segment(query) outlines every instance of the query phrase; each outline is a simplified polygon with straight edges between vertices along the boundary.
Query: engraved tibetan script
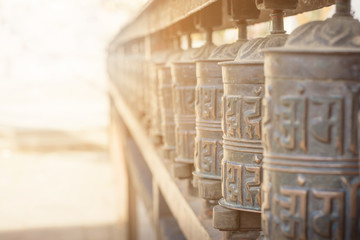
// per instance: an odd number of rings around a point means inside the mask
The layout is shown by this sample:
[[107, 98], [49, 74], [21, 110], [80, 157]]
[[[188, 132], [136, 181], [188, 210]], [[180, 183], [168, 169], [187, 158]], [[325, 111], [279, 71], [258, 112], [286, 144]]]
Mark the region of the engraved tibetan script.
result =
[[221, 101], [221, 99], [217, 99], [222, 96], [223, 92], [222, 89], [212, 88], [199, 87], [197, 90], [197, 101], [199, 105], [197, 106], [198, 110], [197, 112], [198, 116], [199, 117], [208, 120], [216, 120], [220, 118], [220, 109], [219, 105]]
[[228, 162], [226, 168], [226, 191], [227, 189], [226, 200], [228, 200], [234, 202], [238, 202], [242, 203], [242, 190], [240, 186], [241, 186], [242, 170], [242, 166], [238, 164], [234, 164]]
[[281, 135], [280, 142], [283, 147], [287, 149], [293, 150], [296, 146], [299, 140], [299, 145], [301, 149], [305, 152], [307, 151], [306, 136], [306, 127], [305, 129], [306, 119], [307, 105], [305, 99], [301, 97], [287, 96], [283, 96], [280, 101], [281, 101], [280, 113], [281, 123], [281, 127], [280, 129], [282, 133]]
[[332, 97], [312, 97], [311, 100], [312, 106], [315, 107], [320, 108], [319, 115], [311, 119], [310, 124], [310, 128], [311, 132], [315, 139], [323, 143], [329, 144], [333, 143], [335, 148], [341, 153], [343, 153], [343, 98], [339, 96], [339, 97], [334, 96]]
[[[263, 107], [264, 111], [263, 121], [264, 125], [263, 134], [265, 149], [272, 152], [295, 151], [299, 153], [307, 153], [311, 154], [318, 151], [319, 147], [324, 152], [331, 154], [338, 154], [343, 155], [346, 149], [353, 154], [357, 152], [355, 144], [357, 141], [357, 129], [353, 123], [355, 120], [349, 119], [346, 121], [345, 116], [349, 116], [344, 111], [348, 111], [354, 113], [359, 104], [353, 99], [353, 107], [345, 108], [345, 97], [336, 95], [330, 96], [305, 96], [303, 89], [299, 95], [289, 95], [281, 96], [278, 102], [273, 99], [270, 91], [264, 99]], [[344, 137], [346, 133], [344, 129], [348, 129], [350, 140], [348, 148], [344, 148]], [[346, 128], [345, 123], [350, 123], [352, 127]], [[357, 91], [351, 98], [357, 97]]]
[[244, 98], [233, 96], [224, 96], [223, 101], [223, 128], [225, 136], [235, 138], [244, 138], [252, 140], [261, 140], [261, 97], [244, 97]]
[[240, 203], [242, 205], [246, 205], [250, 207], [256, 207], [260, 208], [261, 198], [260, 186], [261, 184], [261, 167], [256, 165], [248, 164], [243, 165], [238, 163], [226, 162], [225, 180], [226, 182], [225, 187], [225, 191], [226, 191], [224, 195], [226, 200], [230, 202]]
[[198, 168], [203, 172], [207, 172], [215, 174], [215, 175], [220, 174], [220, 162], [222, 158], [223, 152], [222, 148], [219, 142], [215, 140], [197, 139], [196, 142], [196, 149], [195, 158], [200, 158], [195, 161], [198, 165]]
[[282, 195], [280, 199], [280, 204], [281, 208], [280, 217], [281, 221], [280, 228], [284, 236], [289, 238], [302, 240], [306, 240], [306, 235], [307, 203], [307, 189], [285, 187], [281, 187], [280, 191]]
[[322, 205], [321, 209], [315, 211], [312, 220], [312, 225], [315, 233], [320, 236], [329, 239], [343, 239], [344, 221], [344, 192], [338, 191], [329, 191], [313, 190], [313, 194], [315, 198], [321, 200]]

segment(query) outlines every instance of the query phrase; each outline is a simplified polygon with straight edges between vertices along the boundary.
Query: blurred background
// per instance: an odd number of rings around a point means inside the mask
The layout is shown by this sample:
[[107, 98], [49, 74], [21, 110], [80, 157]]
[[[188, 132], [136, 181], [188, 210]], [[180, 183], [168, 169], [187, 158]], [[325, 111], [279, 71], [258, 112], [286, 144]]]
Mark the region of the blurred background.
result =
[[[0, 240], [17, 239], [56, 239], [77, 240], [86, 239], [103, 240], [120, 239], [124, 237], [124, 225], [126, 221], [126, 185], [124, 168], [120, 166], [116, 168], [108, 159], [108, 106], [106, 62], [106, 49], [108, 44], [123, 24], [130, 20], [140, 10], [147, 0], [0, 0]], [[309, 21], [328, 18], [334, 12], [333, 6], [322, 10], [286, 18], [284, 27], [290, 32], [299, 25]], [[234, 42], [238, 33], [233, 29], [214, 33], [214, 43], [219, 44]], [[269, 26], [268, 22], [250, 27], [249, 38], [266, 35]], [[194, 46], [200, 46], [204, 40], [202, 34], [194, 34]], [[360, 10], [360, 1], [353, 0], [353, 9], [358, 19]], [[151, 239], [145, 228], [142, 237]], [[142, 219], [144, 226], [148, 225], [148, 220]]]
[[[121, 207], [126, 199], [123, 179], [116, 179], [107, 154], [108, 103], [106, 88], [107, 79], [106, 66], [106, 50], [108, 43], [123, 24], [136, 13], [145, 0], [0, 0], [0, 239], [32, 240], [83, 239], [105, 240], [120, 239], [124, 236], [123, 226], [125, 220], [125, 212]], [[125, 174], [119, 169], [117, 175]]]

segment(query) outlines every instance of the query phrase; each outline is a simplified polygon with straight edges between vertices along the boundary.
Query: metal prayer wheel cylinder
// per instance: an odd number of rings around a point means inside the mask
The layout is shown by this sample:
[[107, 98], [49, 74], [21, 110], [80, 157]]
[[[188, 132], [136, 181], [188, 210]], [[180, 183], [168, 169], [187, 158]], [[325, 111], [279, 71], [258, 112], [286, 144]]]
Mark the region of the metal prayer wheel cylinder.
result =
[[162, 140], [161, 114], [159, 98], [159, 84], [158, 69], [159, 69], [164, 66], [166, 58], [167, 58], [167, 52], [163, 51], [164, 52], [159, 52], [155, 54], [154, 59], [151, 64], [150, 67], [150, 79], [151, 85], [150, 83], [151, 99], [151, 129], [150, 134], [152, 138], [152, 140], [156, 145], [161, 144]]
[[210, 200], [217, 200], [221, 198], [221, 161], [223, 157], [221, 121], [221, 104], [223, 93], [223, 83], [221, 67], [219, 63], [225, 61], [233, 60], [236, 56], [238, 50], [247, 40], [240, 40], [234, 43], [220, 46], [214, 49], [209, 59], [201, 60], [196, 61], [196, 71], [197, 79], [195, 107], [196, 117], [196, 128], [195, 151], [194, 159], [195, 167], [194, 176], [195, 182], [199, 189], [199, 197]]
[[283, 34], [274, 34], [264, 38], [258, 38], [247, 42], [240, 48], [238, 56], [233, 62], [221, 62], [224, 85], [222, 129], [223, 129], [223, 143], [224, 155], [222, 163], [222, 192], [223, 198], [218, 202], [221, 206], [232, 209], [260, 213], [261, 209], [261, 194], [263, 149], [261, 145], [261, 121], [262, 113], [261, 109], [264, 90], [263, 55], [259, 52], [262, 48], [270, 46], [280, 46], [285, 43], [287, 35]]
[[[201, 60], [196, 62], [196, 67], [197, 79], [195, 108], [196, 116], [196, 128], [195, 151], [194, 159], [196, 171], [193, 174], [198, 180], [199, 193], [202, 198], [211, 200], [214, 199], [216, 200], [221, 198], [221, 160], [223, 155], [222, 144], [221, 115], [221, 100], [223, 93], [221, 68], [218, 64], [219, 60]], [[206, 180], [208, 181], [202, 181], [202, 179]]]
[[360, 76], [360, 23], [350, 16], [330, 18], [323, 22], [318, 21], [302, 25], [292, 33], [283, 48], [265, 50], [265, 89], [263, 127], [262, 127], [264, 151], [264, 183], [262, 187], [263, 202], [262, 207], [263, 230], [266, 239], [360, 239], [360, 185], [358, 160], [359, 153], [356, 118], [359, 110]]
[[179, 178], [190, 178], [192, 174], [194, 159], [195, 129], [195, 89], [196, 83], [195, 62], [177, 62], [171, 64], [171, 69], [173, 84], [173, 92], [174, 96], [173, 100], [175, 125], [176, 153], [175, 162], [175, 168], [181, 168], [181, 171], [174, 171], [174, 175]]
[[172, 88], [171, 67], [165, 66], [158, 70], [159, 84], [159, 99], [161, 111], [161, 121], [163, 141], [164, 146], [163, 147], [164, 157], [169, 160], [173, 161], [175, 156], [175, 124], [174, 120], [173, 99]]
[[223, 63], [224, 86], [223, 109], [223, 140], [224, 156], [222, 168], [223, 199], [219, 202], [221, 206], [239, 210], [245, 210], [260, 211], [261, 198], [260, 197], [261, 171], [262, 154], [260, 125], [261, 123], [261, 102], [263, 95], [263, 90], [264, 78], [262, 74], [263, 70], [262, 64], [244, 65], [233, 62], [231, 63]]
[[182, 54], [180, 61], [174, 62], [171, 63], [171, 72], [173, 84], [173, 101], [175, 121], [175, 143], [176, 141], [175, 161], [173, 164], [173, 172], [175, 177], [180, 178], [191, 178], [194, 167], [194, 159], [195, 137], [196, 133], [195, 128], [195, 98], [196, 76], [196, 69], [195, 60], [209, 57], [212, 51], [217, 47], [211, 43], [211, 35], [212, 33], [209, 29], [206, 33], [206, 37], [207, 41], [205, 45], [196, 49], [189, 49]]

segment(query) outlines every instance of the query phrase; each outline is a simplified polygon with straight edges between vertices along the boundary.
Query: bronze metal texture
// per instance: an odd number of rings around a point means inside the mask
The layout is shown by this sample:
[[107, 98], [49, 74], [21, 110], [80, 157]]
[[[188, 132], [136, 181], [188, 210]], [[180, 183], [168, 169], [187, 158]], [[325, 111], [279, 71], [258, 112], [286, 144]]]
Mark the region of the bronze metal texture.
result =
[[360, 239], [360, 185], [358, 160], [359, 154], [356, 117], [359, 110], [360, 76], [360, 23], [350, 16], [346, 17], [340, 16], [323, 21], [312, 22], [301, 26], [293, 32], [283, 48], [265, 50], [265, 89], [263, 125], [262, 129], [264, 150], [264, 183], [262, 187], [262, 226], [266, 239]]
[[194, 177], [198, 178], [198, 182], [202, 179], [213, 180], [211, 181], [204, 181], [202, 185], [210, 185], [205, 191], [201, 191], [201, 197], [207, 199], [212, 199], [217, 200], [221, 198], [221, 191], [217, 191], [212, 189], [213, 188], [221, 189], [220, 174], [221, 160], [223, 155], [222, 144], [221, 117], [221, 100], [223, 93], [221, 70], [221, 68], [218, 64], [219, 60], [201, 60], [196, 62], [197, 83], [195, 95], [196, 99], [195, 103], [196, 123], [195, 156], [194, 154], [195, 168]]
[[173, 102], [172, 83], [170, 63], [179, 59], [180, 59], [182, 52], [178, 51], [170, 55], [168, 59], [166, 65], [158, 69], [159, 85], [159, 98], [161, 113], [161, 124], [163, 140], [163, 157], [173, 162], [175, 157], [175, 128], [174, 115]]
[[[176, 152], [175, 162], [188, 165], [187, 169], [191, 170], [193, 162], [194, 150], [195, 128], [195, 109], [194, 111], [195, 93], [196, 78], [195, 71], [195, 63], [182, 62], [172, 63], [171, 70], [173, 83], [174, 105], [175, 127]], [[187, 178], [191, 177], [191, 172], [188, 170], [184, 176], [177, 176], [180, 178]]]
[[[196, 76], [196, 71], [195, 60], [199, 58], [204, 58], [208, 57], [215, 46], [211, 44], [207, 44], [198, 49], [190, 49], [182, 55], [181, 61], [171, 63], [171, 71], [173, 83], [174, 105], [175, 127], [176, 154], [174, 168], [174, 175], [180, 178], [191, 178], [193, 169], [194, 159], [195, 135], [195, 98]], [[181, 169], [182, 175], [177, 172], [176, 167], [177, 168]], [[183, 170], [186, 163], [188, 171]]]
[[235, 61], [221, 63], [224, 85], [224, 94], [222, 102], [223, 114], [222, 122], [224, 155], [222, 163], [222, 192], [223, 198], [218, 202], [222, 206], [232, 209], [259, 213], [261, 208], [262, 158], [263, 149], [261, 145], [261, 104], [264, 92], [263, 54], [259, 50], [268, 47], [281, 46], [285, 43], [287, 35], [283, 34], [272, 34], [264, 38], [259, 38], [249, 41], [242, 46]]
[[217, 200], [221, 198], [221, 161], [223, 157], [221, 121], [221, 101], [223, 94], [223, 84], [221, 67], [218, 63], [224, 61], [234, 59], [239, 49], [247, 40], [240, 40], [232, 44], [228, 44], [220, 46], [214, 49], [209, 59], [196, 61], [196, 67], [197, 83], [195, 95], [196, 128], [195, 151], [194, 159], [195, 161], [195, 170], [193, 173], [195, 182], [199, 189], [199, 197], [210, 200]]

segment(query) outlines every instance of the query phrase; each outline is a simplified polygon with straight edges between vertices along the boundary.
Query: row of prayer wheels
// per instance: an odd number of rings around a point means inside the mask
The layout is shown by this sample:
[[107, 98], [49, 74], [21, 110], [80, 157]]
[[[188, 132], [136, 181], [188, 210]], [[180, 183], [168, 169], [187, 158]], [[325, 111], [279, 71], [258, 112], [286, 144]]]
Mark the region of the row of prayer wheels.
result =
[[[117, 58], [121, 90], [130, 105], [138, 106], [138, 99], [142, 99], [142, 109], [135, 109], [137, 115], [145, 118], [150, 127], [150, 135], [156, 145], [162, 145], [162, 156], [171, 162], [174, 177], [188, 180], [189, 184], [189, 193], [202, 198], [205, 217], [213, 217], [213, 226], [224, 232], [225, 237], [276, 239], [360, 239], [360, 210], [359, 123], [360, 77], [360, 23], [352, 17], [349, 0], [337, 0], [335, 16], [324, 21], [311, 22], [301, 26], [289, 35], [285, 34], [283, 23], [284, 10], [296, 8], [296, 0], [280, 5], [267, 5], [268, 1], [258, 1], [246, 1], [246, 13], [242, 19], [238, 19], [239, 38], [237, 42], [216, 47], [211, 40], [211, 28], [205, 28], [207, 42], [202, 47], [185, 50], [160, 51], [154, 55], [152, 62], [146, 62], [144, 56], [136, 55]], [[259, 14], [258, 8], [272, 9], [271, 19], [272, 29], [268, 36], [247, 41], [245, 19], [256, 18]]]

